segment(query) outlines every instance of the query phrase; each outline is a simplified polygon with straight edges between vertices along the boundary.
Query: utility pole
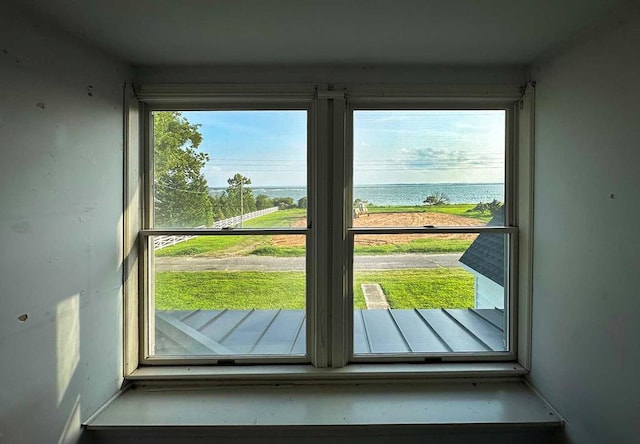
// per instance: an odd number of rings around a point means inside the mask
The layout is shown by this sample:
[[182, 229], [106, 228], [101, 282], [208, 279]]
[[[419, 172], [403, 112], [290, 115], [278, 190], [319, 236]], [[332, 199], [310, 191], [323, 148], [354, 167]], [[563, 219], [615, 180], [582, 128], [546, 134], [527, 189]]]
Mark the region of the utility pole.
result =
[[244, 179], [243, 177], [240, 181], [240, 200], [241, 212], [240, 217], [241, 215], [240, 224], [240, 228], [244, 227], [243, 226], [243, 185]]

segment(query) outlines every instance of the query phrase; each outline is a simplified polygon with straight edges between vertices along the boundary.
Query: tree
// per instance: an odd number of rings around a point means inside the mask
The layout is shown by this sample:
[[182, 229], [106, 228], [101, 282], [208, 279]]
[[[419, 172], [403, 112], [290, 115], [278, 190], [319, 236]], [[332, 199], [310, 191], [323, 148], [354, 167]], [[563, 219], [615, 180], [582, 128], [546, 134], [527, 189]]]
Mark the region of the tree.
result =
[[297, 207], [300, 208], [306, 209], [308, 204], [308, 200], [306, 196], [304, 196], [297, 201]]
[[282, 210], [293, 207], [294, 205], [294, 199], [290, 197], [277, 197], [272, 199], [272, 202], [273, 206], [278, 206], [280, 210]]
[[225, 203], [225, 214], [229, 217], [242, 215], [256, 210], [256, 204], [252, 189], [245, 186], [251, 184], [251, 180], [249, 178], [237, 173], [232, 178], [227, 179], [228, 186], [223, 196]]
[[430, 205], [443, 205], [448, 203], [449, 201], [449, 197], [445, 194], [441, 192], [436, 192], [432, 194], [426, 197], [426, 198], [423, 202], [423, 204]]
[[273, 206], [272, 200], [266, 195], [262, 194], [261, 194], [256, 197], [256, 208], [259, 210], [265, 209], [269, 208]]
[[192, 124], [179, 112], [163, 111], [154, 113], [154, 193], [155, 223], [156, 227], [194, 227], [203, 225], [210, 226], [213, 220], [212, 204], [208, 194], [208, 184], [201, 170], [209, 159], [207, 154], [197, 151], [203, 137], [198, 130], [199, 125]]
[[482, 214], [488, 212], [494, 217], [502, 214], [503, 203], [497, 200], [498, 199], [493, 199], [490, 203], [485, 203], [481, 202], [471, 209], [465, 212], [471, 213], [473, 212]]
[[209, 197], [210, 201], [211, 201], [213, 213], [213, 217], [216, 221], [225, 219], [226, 217], [224, 210], [225, 203], [223, 195], [211, 194]]

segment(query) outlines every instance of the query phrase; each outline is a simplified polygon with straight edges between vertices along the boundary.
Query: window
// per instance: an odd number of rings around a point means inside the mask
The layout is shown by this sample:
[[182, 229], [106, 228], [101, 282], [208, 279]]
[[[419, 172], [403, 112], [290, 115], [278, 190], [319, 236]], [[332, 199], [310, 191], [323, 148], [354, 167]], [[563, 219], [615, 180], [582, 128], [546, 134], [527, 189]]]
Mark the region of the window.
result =
[[513, 94], [489, 98], [433, 98], [423, 92], [392, 94], [346, 88], [346, 92], [302, 86], [294, 90], [285, 88], [249, 88], [172, 92], [152, 88], [141, 93], [145, 126], [144, 211], [140, 237], [142, 317], [140, 357], [143, 364], [184, 364], [307, 363], [319, 367], [341, 367], [353, 362], [415, 362], [514, 360], [516, 351], [516, 309], [517, 243], [515, 183], [515, 136], [516, 98]]
[[352, 136], [350, 197], [353, 207], [348, 232], [352, 275], [350, 281], [354, 308], [353, 327], [353, 360], [422, 356], [427, 357], [476, 355], [499, 356], [508, 351], [507, 311], [510, 304], [510, 237], [516, 230], [508, 225], [510, 207], [505, 198], [509, 185], [506, 179], [508, 146], [506, 135], [507, 109], [474, 109], [376, 108], [371, 104], [359, 107], [356, 103], [350, 111]]
[[277, 357], [292, 362], [307, 360], [307, 298], [309, 284], [306, 268], [309, 233], [307, 222], [307, 176], [308, 109], [250, 109], [252, 108], [181, 110], [155, 108], [148, 111], [149, 133], [149, 210], [146, 221], [147, 270], [146, 293], [148, 328], [146, 346], [149, 359], [213, 358], [217, 361], [247, 358], [267, 359]]

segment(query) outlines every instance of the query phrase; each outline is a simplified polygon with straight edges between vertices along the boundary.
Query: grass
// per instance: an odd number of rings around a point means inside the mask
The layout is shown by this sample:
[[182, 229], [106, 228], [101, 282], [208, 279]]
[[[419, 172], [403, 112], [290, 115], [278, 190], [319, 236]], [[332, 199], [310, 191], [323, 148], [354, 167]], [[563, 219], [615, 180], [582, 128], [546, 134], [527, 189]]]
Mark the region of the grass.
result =
[[[305, 309], [305, 274], [301, 272], [158, 272], [156, 276], [155, 287], [156, 291], [155, 298], [156, 308], [160, 310], [170, 310], [271, 309]], [[464, 270], [453, 268], [438, 268], [422, 270], [399, 270], [368, 272], [357, 272], [354, 281], [354, 308], [359, 309], [367, 308], [361, 288], [362, 283], [380, 283], [392, 308], [397, 309], [428, 308], [473, 308], [473, 276]]]
[[156, 308], [160, 310], [192, 310], [201, 309], [206, 310], [233, 309], [303, 309], [305, 305], [305, 275], [301, 272], [160, 272], [156, 274], [155, 289], [155, 298]]
[[[268, 246], [271, 236], [200, 236], [173, 246], [164, 248], [156, 252], [156, 257], [189, 256], [204, 255], [215, 256], [221, 253], [233, 252], [241, 255], [254, 254], [253, 250], [259, 250]], [[243, 228], [275, 228], [290, 227], [298, 220], [306, 215], [306, 209], [292, 209], [282, 210], [244, 222]], [[302, 249], [300, 256], [304, 255], [304, 249]]]
[[292, 209], [280, 210], [269, 214], [245, 221], [243, 225], [246, 228], [276, 228], [291, 227], [301, 218], [305, 218], [307, 213], [306, 209], [298, 208], [290, 208]]
[[[155, 295], [156, 308], [162, 310], [273, 309], [305, 309], [305, 274], [301, 272], [253, 272], [156, 272]], [[453, 268], [438, 268], [422, 270], [398, 270], [367, 272], [358, 272], [355, 277], [354, 298], [354, 307], [358, 309], [367, 308], [361, 288], [361, 283], [380, 283], [392, 308], [399, 309], [424, 308], [468, 308], [473, 306], [473, 276], [464, 270]], [[203, 255], [216, 256], [230, 253], [237, 256], [250, 254], [285, 257], [304, 256], [305, 247], [277, 247], [270, 244], [271, 236], [226, 236], [201, 236], [156, 252], [156, 256], [188, 256]], [[470, 244], [472, 240], [426, 238], [402, 244], [355, 246], [356, 254], [438, 253], [463, 252]], [[305, 209], [290, 209], [277, 212], [244, 222], [245, 228], [290, 227], [307, 213]], [[392, 212], [431, 211], [468, 216], [467, 210], [474, 207], [469, 203], [436, 207], [370, 207], [370, 212]]]
[[[368, 255], [383, 255], [413, 253], [460, 253], [465, 251], [473, 241], [469, 239], [448, 239], [426, 238], [400, 244], [364, 245], [355, 245], [355, 254]], [[262, 256], [281, 257], [300, 257], [304, 256], [306, 251], [304, 247], [278, 247], [269, 245], [254, 249], [250, 254]]]
[[427, 238], [423, 239], [417, 239], [408, 243], [396, 244], [370, 245], [355, 245], [355, 254], [379, 255], [390, 254], [415, 253], [443, 253], [464, 252], [470, 245], [473, 241], [469, 239], [448, 239]]
[[[305, 274], [301, 272], [160, 272], [156, 274], [155, 289], [155, 307], [160, 310], [180, 310], [261, 309], [305, 309]], [[367, 308], [361, 291], [354, 303], [356, 308]]]
[[[164, 248], [156, 252], [156, 256], [193, 256], [204, 255], [213, 257], [224, 255], [244, 256], [250, 254], [262, 256], [287, 257], [300, 257], [305, 255], [305, 248], [301, 246], [275, 246], [271, 244], [271, 236], [267, 235], [260, 236], [201, 236], [173, 246]], [[437, 253], [464, 252], [472, 242], [468, 240], [431, 238], [429, 239], [420, 239], [404, 244], [375, 245], [371, 246], [356, 245], [355, 250], [356, 254], [365, 254], [369, 255], [403, 253]], [[490, 220], [491, 216], [483, 214], [467, 213], [467, 210], [472, 209], [475, 204], [454, 204], [428, 207], [422, 206], [402, 206], [370, 207], [369, 212], [374, 213], [415, 212], [439, 212], [474, 218], [486, 221]], [[306, 210], [296, 208], [279, 211], [244, 222], [244, 228], [274, 228], [291, 227], [301, 218], [306, 217]]]
[[219, 253], [227, 252], [235, 249], [250, 248], [257, 243], [266, 241], [263, 237], [253, 236], [200, 236], [173, 246], [167, 247], [155, 252], [156, 257], [177, 256], [186, 256], [207, 255], [214, 256]]
[[445, 308], [472, 308], [474, 303], [474, 279], [471, 273], [461, 269], [453, 268], [437, 268], [422, 270], [397, 270], [373, 272], [358, 272], [355, 276], [355, 286], [354, 291], [356, 300], [363, 297], [361, 283], [377, 283], [381, 285], [391, 308], [396, 309], [405, 309], [422, 308], [426, 309]]
[[269, 246], [260, 247], [253, 250], [251, 254], [260, 256], [283, 257], [301, 257], [305, 256], [306, 252], [306, 248], [301, 246], [283, 247], [273, 246], [269, 245]]

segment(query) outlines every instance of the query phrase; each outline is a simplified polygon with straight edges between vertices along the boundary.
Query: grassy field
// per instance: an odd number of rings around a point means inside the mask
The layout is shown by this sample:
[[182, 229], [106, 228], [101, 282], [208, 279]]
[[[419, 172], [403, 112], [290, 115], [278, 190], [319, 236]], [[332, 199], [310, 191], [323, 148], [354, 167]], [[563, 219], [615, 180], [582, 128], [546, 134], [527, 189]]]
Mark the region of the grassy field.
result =
[[[251, 236], [203, 236], [172, 247], [168, 247], [157, 252], [155, 256], [183, 256], [200, 255], [215, 256], [221, 253], [243, 256], [249, 254], [262, 256], [283, 257], [301, 257], [305, 255], [306, 248], [293, 246], [288, 247], [280, 246], [274, 246], [270, 244], [270, 236], [265, 237]], [[468, 239], [444, 239], [426, 238], [400, 244], [366, 245], [355, 245], [355, 254], [368, 255], [378, 255], [412, 253], [449, 253], [464, 252], [473, 241]]]
[[156, 308], [162, 310], [212, 310], [225, 308], [230, 309], [303, 309], [305, 305], [305, 284], [304, 273], [298, 272], [156, 272], [155, 293]]
[[[156, 252], [156, 256], [194, 256], [199, 255], [212, 256], [231, 255], [238, 256], [253, 255], [284, 257], [305, 256], [305, 248], [301, 246], [274, 246], [271, 242], [272, 236], [267, 235], [257, 236], [230, 236], [201, 236], [173, 246], [164, 248]], [[416, 240], [405, 244], [369, 245], [356, 245], [355, 250], [357, 254], [429, 253], [464, 252], [472, 241], [457, 239], [450, 239], [446, 240], [431, 238]], [[265, 228], [288, 227], [293, 226], [300, 218], [305, 217], [305, 210], [296, 208], [280, 211], [244, 222], [244, 228]], [[469, 204], [461, 204], [427, 208], [423, 207], [371, 207], [372, 212], [421, 212], [432, 211], [467, 216], [471, 216], [465, 211], [474, 206]], [[488, 216], [477, 216], [478, 219], [489, 220]]]
[[[381, 255], [411, 253], [456, 253], [464, 252], [470, 245], [473, 241], [469, 239], [448, 239], [427, 238], [423, 239], [418, 239], [407, 243], [397, 244], [369, 245], [355, 245], [355, 254], [366, 255]], [[276, 247], [269, 245], [268, 246], [258, 247], [253, 250], [251, 254], [263, 256], [286, 257], [300, 257], [305, 255], [305, 249], [302, 247]]]
[[[270, 309], [303, 309], [305, 305], [305, 274], [300, 272], [217, 272], [156, 272], [156, 308], [161, 310]], [[455, 268], [439, 268], [437, 269], [360, 272], [355, 276], [354, 307], [361, 309], [366, 308], [361, 288], [362, 283], [380, 283], [392, 308], [465, 308], [473, 306], [473, 277], [469, 272]], [[226, 236], [201, 236], [156, 252], [156, 256], [242, 256], [252, 254], [270, 256], [304, 256], [304, 247], [272, 245], [272, 236]], [[356, 246], [356, 254], [444, 253], [465, 251], [472, 241], [467, 239], [446, 239], [426, 238], [401, 244], [363, 245]], [[252, 228], [291, 227], [307, 214], [303, 208], [280, 211], [245, 222], [244, 227]], [[371, 212], [401, 212], [432, 211], [467, 216], [466, 211], [474, 205], [448, 205], [436, 207], [370, 207]], [[487, 216], [477, 217], [487, 221]]]
[[[259, 254], [265, 248], [269, 248], [271, 236], [201, 236], [173, 246], [164, 248], [155, 253], [157, 257], [185, 256], [202, 255], [215, 256], [221, 253], [233, 253], [238, 255]], [[243, 228], [276, 228], [291, 227], [299, 219], [306, 216], [306, 209], [293, 209], [283, 210], [243, 222]], [[304, 256], [304, 248], [300, 248], [296, 253], [291, 255]], [[287, 256], [286, 250], [272, 255]]]
[[285, 257], [300, 257], [305, 256], [307, 250], [303, 247], [298, 247], [294, 246], [290, 247], [277, 246], [267, 245], [269, 246], [259, 247], [255, 248], [250, 254], [262, 256]]
[[290, 227], [294, 226], [295, 222], [301, 218], [306, 217], [306, 209], [294, 208], [291, 209], [281, 210], [243, 222], [244, 228], [277, 228]]
[[185, 256], [207, 255], [212, 256], [225, 252], [242, 249], [253, 249], [257, 243], [268, 241], [257, 236], [200, 236], [173, 246], [167, 247], [155, 252], [156, 257]]
[[473, 241], [469, 239], [449, 239], [426, 238], [422, 239], [417, 239], [408, 243], [396, 244], [370, 245], [355, 245], [355, 254], [370, 255], [374, 255], [412, 253], [445, 253], [464, 252]]
[[[162, 310], [172, 310], [261, 309], [305, 309], [305, 290], [304, 273], [298, 272], [161, 272], [156, 274], [156, 308]], [[424, 308], [468, 308], [473, 306], [473, 276], [462, 269], [448, 268], [420, 270], [400, 270], [357, 273], [354, 280], [354, 307], [358, 309], [366, 308], [361, 286], [364, 283], [377, 283], [381, 285], [392, 308], [399, 309]]]
[[440, 308], [472, 308], [474, 303], [474, 278], [470, 273], [464, 270], [455, 268], [437, 268], [433, 269], [413, 270], [398, 270], [374, 272], [360, 272], [356, 274], [354, 291], [356, 299], [363, 298], [361, 284], [366, 283], [377, 283], [381, 285], [391, 308], [402, 309], [423, 308], [427, 309]]

